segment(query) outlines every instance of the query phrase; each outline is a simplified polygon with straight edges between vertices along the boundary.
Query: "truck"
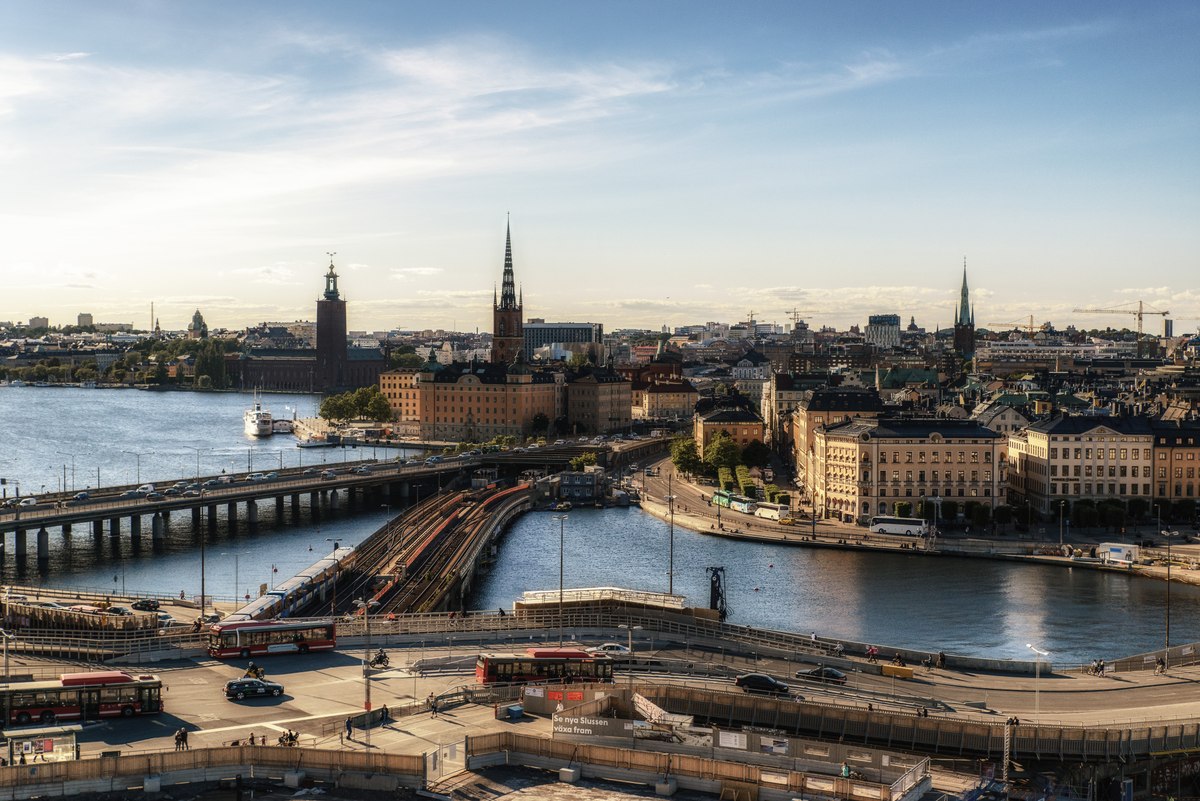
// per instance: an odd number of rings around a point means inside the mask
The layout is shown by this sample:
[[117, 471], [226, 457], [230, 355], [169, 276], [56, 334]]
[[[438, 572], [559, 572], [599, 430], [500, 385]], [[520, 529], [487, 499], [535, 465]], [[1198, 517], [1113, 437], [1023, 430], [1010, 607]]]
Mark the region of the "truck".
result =
[[1100, 543], [1097, 547], [1097, 556], [1102, 563], [1114, 566], [1127, 567], [1132, 565], [1138, 560], [1139, 554], [1138, 546], [1124, 543]]

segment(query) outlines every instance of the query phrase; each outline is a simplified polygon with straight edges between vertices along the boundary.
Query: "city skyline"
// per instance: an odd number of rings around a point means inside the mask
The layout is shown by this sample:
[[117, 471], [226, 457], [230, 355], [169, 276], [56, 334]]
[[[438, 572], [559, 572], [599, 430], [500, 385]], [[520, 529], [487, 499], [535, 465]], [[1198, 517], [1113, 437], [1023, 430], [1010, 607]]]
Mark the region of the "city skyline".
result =
[[756, 319], [783, 324], [794, 307], [814, 326], [864, 324], [869, 314], [894, 313], [930, 329], [952, 325], [964, 256], [981, 329], [1026, 317], [1085, 327], [1133, 327], [1130, 316], [1075, 315], [1074, 307], [1115, 307], [1141, 299], [1172, 312], [1177, 334], [1196, 330], [1200, 316], [1197, 264], [1200, 171], [1198, 9], [1188, 4], [1011, 4], [1003, 10], [930, 2], [897, 11], [887, 4], [754, 4], [732, 19], [717, 5], [616, 3], [580, 11], [548, 5], [317, 3], [113, 4], [13, 2], [0, 9], [0, 159], [8, 177], [0, 196], [6, 290], [0, 319], [72, 322], [78, 312], [146, 328], [152, 301], [166, 329], [182, 329], [198, 306], [211, 327], [238, 328], [266, 320], [310, 319], [329, 251], [335, 251], [351, 329], [491, 328], [490, 296], [503, 264], [505, 212], [512, 211], [513, 257], [527, 317], [600, 322], [610, 329]]

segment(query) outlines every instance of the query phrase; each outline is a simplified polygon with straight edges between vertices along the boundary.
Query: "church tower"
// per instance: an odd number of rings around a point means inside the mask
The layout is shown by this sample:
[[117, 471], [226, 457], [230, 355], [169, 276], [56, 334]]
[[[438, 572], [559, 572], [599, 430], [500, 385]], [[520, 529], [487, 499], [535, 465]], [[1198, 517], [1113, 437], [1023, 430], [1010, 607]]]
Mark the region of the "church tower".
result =
[[332, 258], [334, 254], [330, 253], [330, 263], [325, 279], [325, 289], [323, 297], [317, 301], [316, 334], [316, 362], [315, 388], [321, 391], [329, 391], [346, 385], [344, 372], [347, 359], [347, 332], [346, 301], [340, 298]]
[[506, 243], [502, 285], [499, 298], [494, 297], [493, 320], [493, 340], [491, 354], [491, 362], [498, 364], [509, 364], [523, 356], [523, 299], [518, 297], [515, 286], [512, 258], [510, 226], [506, 225]]
[[961, 297], [956, 312], [954, 327], [954, 349], [963, 359], [968, 359], [973, 356], [975, 348], [975, 328], [973, 308], [970, 304], [966, 271], [966, 264], [964, 259], [963, 279], [961, 289]]

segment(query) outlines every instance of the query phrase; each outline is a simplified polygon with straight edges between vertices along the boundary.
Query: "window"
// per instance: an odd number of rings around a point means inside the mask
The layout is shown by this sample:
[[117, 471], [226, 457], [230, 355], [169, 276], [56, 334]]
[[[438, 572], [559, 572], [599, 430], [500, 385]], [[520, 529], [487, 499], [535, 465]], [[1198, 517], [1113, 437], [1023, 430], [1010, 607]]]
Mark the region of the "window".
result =
[[974, 464], [979, 462], [979, 453], [976, 451], [972, 451], [970, 455], [970, 461]]

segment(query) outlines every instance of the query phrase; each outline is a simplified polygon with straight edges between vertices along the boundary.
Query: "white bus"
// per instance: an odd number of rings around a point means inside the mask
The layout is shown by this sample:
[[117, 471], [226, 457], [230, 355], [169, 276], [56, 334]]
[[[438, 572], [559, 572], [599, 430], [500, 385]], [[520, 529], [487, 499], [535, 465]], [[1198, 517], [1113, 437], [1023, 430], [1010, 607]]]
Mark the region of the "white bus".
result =
[[893, 534], [911, 536], [926, 536], [928, 532], [928, 523], [924, 519], [897, 517], [875, 516], [870, 519], [869, 528], [873, 532], [883, 534]]
[[788, 516], [789, 510], [788, 505], [762, 502], [759, 502], [755, 511], [756, 516], [772, 520], [778, 520], [782, 517]]

